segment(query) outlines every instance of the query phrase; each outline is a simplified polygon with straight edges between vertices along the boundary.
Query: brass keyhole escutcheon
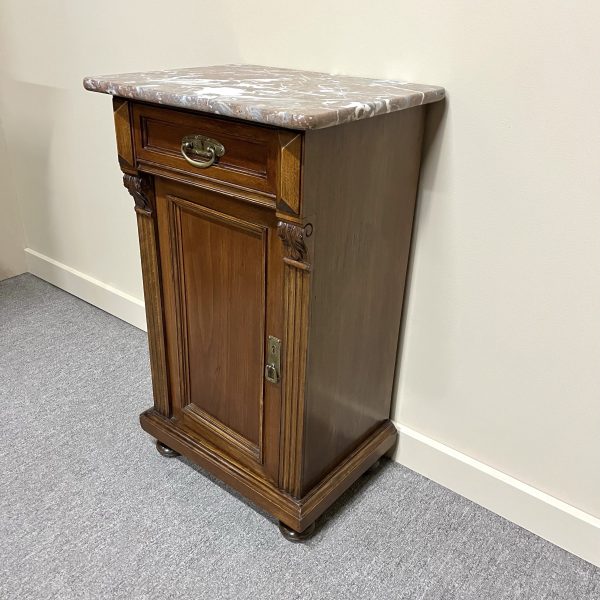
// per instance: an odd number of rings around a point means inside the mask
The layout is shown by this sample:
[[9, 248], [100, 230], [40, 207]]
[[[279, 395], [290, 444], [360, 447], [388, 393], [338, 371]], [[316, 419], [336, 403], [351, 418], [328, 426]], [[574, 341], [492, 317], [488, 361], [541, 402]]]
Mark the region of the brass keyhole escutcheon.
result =
[[265, 376], [266, 380], [272, 383], [277, 384], [280, 380], [281, 340], [273, 336], [269, 336], [268, 341], [268, 349], [265, 370]]

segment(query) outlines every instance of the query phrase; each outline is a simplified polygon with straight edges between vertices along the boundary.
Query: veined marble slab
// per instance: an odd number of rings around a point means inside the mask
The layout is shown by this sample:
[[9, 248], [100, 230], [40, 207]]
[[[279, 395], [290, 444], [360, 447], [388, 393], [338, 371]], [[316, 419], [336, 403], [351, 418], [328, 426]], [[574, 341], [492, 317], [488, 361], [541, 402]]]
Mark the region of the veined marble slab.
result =
[[372, 79], [328, 74], [316, 72], [250, 65], [224, 65], [173, 70], [86, 77], [83, 86], [89, 90], [137, 100], [221, 115], [287, 128], [304, 130], [324, 128], [441, 100], [446, 92], [442, 87], [390, 80]]

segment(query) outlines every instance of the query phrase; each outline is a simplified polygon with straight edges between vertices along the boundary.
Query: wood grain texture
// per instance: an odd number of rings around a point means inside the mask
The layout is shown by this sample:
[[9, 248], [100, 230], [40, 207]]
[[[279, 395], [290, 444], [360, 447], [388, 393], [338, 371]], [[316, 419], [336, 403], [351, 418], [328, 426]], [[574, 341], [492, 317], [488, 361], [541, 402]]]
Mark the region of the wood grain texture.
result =
[[190, 416], [240, 449], [250, 452], [261, 462], [262, 455], [263, 403], [263, 382], [266, 300], [266, 227], [171, 196], [166, 196], [169, 204], [170, 239], [174, 247], [175, 261], [173, 271], [180, 323], [181, 343], [185, 345], [181, 358], [180, 380], [182, 401]]
[[152, 182], [150, 178], [142, 175], [136, 177], [125, 173], [124, 178], [125, 186], [134, 198], [136, 208], [139, 240], [148, 337], [154, 404], [155, 410], [167, 418], [171, 413], [168, 391], [168, 378], [166, 362], [161, 281], [153, 207], [154, 203]]
[[[143, 104], [126, 105], [116, 101], [115, 123], [125, 183], [136, 203], [147, 313], [155, 407], [141, 416], [142, 427], [165, 445], [203, 466], [298, 533], [307, 529], [363, 473], [394, 445], [397, 434], [389, 418], [403, 295], [419, 171], [423, 116], [421, 107], [321, 130], [299, 133]], [[196, 174], [178, 153], [182, 135], [201, 133], [224, 142], [230, 153], [221, 165]], [[263, 376], [269, 335], [282, 339], [282, 377], [279, 383], [268, 382]]]
[[[159, 164], [164, 168], [171, 168], [203, 181], [210, 180], [245, 188], [252, 189], [275, 198], [277, 191], [279, 142], [277, 130], [267, 127], [201, 115], [189, 112], [135, 104], [132, 111], [135, 153], [139, 164]], [[216, 140], [224, 145], [226, 153], [209, 168], [200, 168], [190, 165], [183, 157], [181, 151], [182, 138], [188, 135], [203, 135]]]
[[288, 223], [281, 220], [278, 224], [278, 234], [282, 241], [286, 250], [286, 255], [285, 260], [289, 262], [289, 260], [302, 263], [306, 260], [308, 252], [308, 248], [306, 243], [307, 231], [312, 234], [313, 227], [311, 223], [304, 227], [293, 223]]
[[267, 477], [276, 478], [279, 463], [280, 387], [266, 383], [263, 376], [267, 333], [281, 337], [282, 308], [276, 298], [282, 277], [281, 256], [274, 244], [273, 235], [276, 225], [272, 212], [225, 198], [218, 194], [163, 180], [157, 180], [157, 207], [163, 266], [171, 274], [163, 283], [166, 301], [166, 321], [174, 421]]
[[315, 487], [303, 499], [296, 499], [280, 489], [277, 484], [263, 477], [223, 452], [217, 447], [200, 439], [186, 430], [173, 425], [172, 421], [166, 419], [153, 409], [140, 414], [140, 422], [143, 429], [169, 447], [180, 453], [213, 474], [288, 526], [299, 532], [304, 531], [364, 473], [380, 458], [391, 450], [396, 440], [396, 431], [391, 423], [385, 422], [369, 436]]
[[220, 193], [222, 196], [265, 207], [274, 209], [276, 205], [275, 196], [244, 187], [235, 185], [206, 177], [204, 177], [200, 174], [191, 174], [171, 166], [167, 166], [147, 160], [138, 163], [138, 170], [145, 173], [186, 184], [191, 187], [194, 187]]
[[117, 148], [119, 163], [122, 171], [135, 174], [135, 162], [132, 137], [130, 102], [121, 98], [113, 98], [113, 111]]
[[418, 181], [423, 124], [423, 113], [421, 107], [338, 127], [307, 133], [305, 138], [304, 203], [306, 214], [314, 214], [315, 227], [306, 394], [305, 444], [302, 493], [306, 492], [356, 447], [358, 443], [389, 417], [392, 396], [403, 295]]
[[304, 421], [304, 399], [306, 372], [306, 363], [310, 282], [310, 266], [308, 262], [308, 251], [304, 239], [304, 228], [290, 223], [280, 222], [278, 226], [278, 233], [286, 249], [283, 298], [285, 331], [284, 337], [282, 413], [280, 487], [295, 497], [301, 497], [303, 455]]
[[139, 174], [133, 175], [125, 173], [123, 176], [123, 183], [126, 188], [134, 199], [136, 212], [151, 215], [152, 213], [152, 182], [149, 177]]
[[299, 215], [301, 208], [301, 186], [302, 134], [295, 132], [281, 131], [279, 134], [280, 156], [280, 171], [279, 192], [277, 206], [278, 212], [291, 215]]

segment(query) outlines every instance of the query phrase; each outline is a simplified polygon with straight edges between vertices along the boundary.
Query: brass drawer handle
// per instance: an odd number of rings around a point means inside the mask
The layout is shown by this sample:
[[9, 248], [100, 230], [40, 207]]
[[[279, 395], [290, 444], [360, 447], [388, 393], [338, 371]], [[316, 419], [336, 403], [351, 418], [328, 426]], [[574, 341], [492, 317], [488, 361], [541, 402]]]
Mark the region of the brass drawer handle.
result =
[[[185, 160], [190, 164], [199, 168], [207, 168], [213, 165], [216, 159], [224, 155], [225, 149], [221, 143], [213, 139], [200, 135], [190, 135], [182, 137], [181, 152]], [[206, 160], [196, 160], [190, 157], [186, 152], [188, 152]]]

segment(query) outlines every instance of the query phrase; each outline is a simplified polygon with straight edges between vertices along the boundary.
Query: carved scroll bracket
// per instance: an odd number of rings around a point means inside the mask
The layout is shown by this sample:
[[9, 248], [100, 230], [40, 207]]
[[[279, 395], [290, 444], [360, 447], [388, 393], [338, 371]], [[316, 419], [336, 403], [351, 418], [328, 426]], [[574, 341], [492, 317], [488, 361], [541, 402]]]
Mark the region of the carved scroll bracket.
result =
[[306, 243], [306, 239], [312, 235], [313, 227], [310, 223], [303, 227], [291, 223], [280, 221], [278, 224], [278, 235], [282, 240], [287, 252], [288, 256], [287, 260], [290, 260], [296, 263], [300, 263], [303, 268], [307, 268], [308, 250]]
[[140, 212], [150, 216], [152, 212], [152, 204], [150, 199], [152, 192], [152, 186], [150, 178], [144, 175], [139, 176], [124, 174], [123, 179], [124, 186], [125, 186], [134, 199], [136, 212]]

